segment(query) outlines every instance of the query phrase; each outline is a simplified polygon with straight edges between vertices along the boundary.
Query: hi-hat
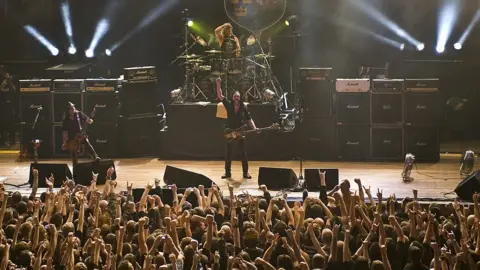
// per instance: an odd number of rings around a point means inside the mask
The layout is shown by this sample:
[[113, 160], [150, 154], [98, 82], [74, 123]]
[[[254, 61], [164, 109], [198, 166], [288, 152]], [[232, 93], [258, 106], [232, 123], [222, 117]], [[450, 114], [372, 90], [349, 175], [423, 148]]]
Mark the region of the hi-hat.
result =
[[223, 51], [215, 50], [208, 50], [210, 51], [205, 51], [206, 53], [215, 54], [221, 54], [222, 52]]
[[184, 59], [192, 59], [201, 57], [199, 55], [191, 54], [192, 55], [187, 55], [179, 56], [179, 58]]

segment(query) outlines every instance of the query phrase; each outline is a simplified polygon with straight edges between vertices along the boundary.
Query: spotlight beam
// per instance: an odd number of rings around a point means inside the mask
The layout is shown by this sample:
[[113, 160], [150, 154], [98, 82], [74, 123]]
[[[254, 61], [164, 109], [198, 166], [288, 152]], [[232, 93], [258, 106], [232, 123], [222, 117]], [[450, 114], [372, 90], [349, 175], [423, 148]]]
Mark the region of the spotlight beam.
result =
[[416, 39], [404, 30], [398, 25], [384, 15], [373, 6], [369, 4], [364, 1], [358, 0], [351, 0], [350, 2], [357, 7], [369, 17], [374, 20], [375, 20], [381, 24], [386, 27], [400, 37], [404, 39], [416, 47], [422, 43]]
[[50, 51], [53, 56], [55, 56], [59, 54], [59, 50], [45, 37], [33, 27], [29, 25], [27, 25], [23, 27], [26, 31], [36, 39]]
[[439, 22], [437, 42], [436, 48], [438, 53], [442, 53], [444, 50], [458, 17], [459, 11], [459, 2], [451, 0], [446, 0], [446, 3], [442, 7], [439, 16]]
[[480, 18], [480, 8], [476, 13], [474, 17], [464, 32], [460, 38], [460, 39], [456, 42], [460, 44], [460, 48], [461, 48], [469, 36], [475, 25], [476, 25]]
[[97, 25], [94, 35], [90, 44], [87, 50], [87, 51], [92, 52], [93, 52], [98, 45], [100, 41], [104, 36], [109, 29], [109, 21], [106, 19], [101, 19]]
[[337, 21], [338, 23], [339, 24], [351, 29], [355, 30], [364, 34], [372, 37], [378, 41], [385, 44], [392, 46], [401, 50], [405, 49], [405, 44], [399, 42], [394, 40], [378, 34], [360, 27], [351, 23], [343, 21]]
[[112, 52], [120, 47], [121, 45], [132, 37], [139, 32], [144, 28], [148, 26], [154, 21], [162, 15], [169, 11], [174, 5], [178, 4], [179, 1], [175, 0], [167, 0], [158, 5], [157, 7], [150, 11], [150, 12], [140, 23], [140, 24], [131, 31], [120, 40], [111, 47], [110, 50]]

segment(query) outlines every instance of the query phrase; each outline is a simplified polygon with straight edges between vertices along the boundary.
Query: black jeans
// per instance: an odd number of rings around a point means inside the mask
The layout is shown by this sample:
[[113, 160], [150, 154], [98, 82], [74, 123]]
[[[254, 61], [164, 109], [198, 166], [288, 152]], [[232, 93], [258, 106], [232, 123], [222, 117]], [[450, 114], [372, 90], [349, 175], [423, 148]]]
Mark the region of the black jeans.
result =
[[[93, 156], [95, 160], [98, 156], [96, 152], [91, 144], [88, 139], [86, 139], [83, 145], [88, 148], [88, 150]], [[74, 166], [75, 165], [78, 164], [78, 152], [76, 151], [71, 151], [72, 162]], [[85, 150], [87, 150], [86, 148]]]
[[225, 171], [227, 174], [231, 173], [232, 152], [233, 148], [233, 144], [236, 143], [240, 146], [240, 148], [242, 159], [242, 164], [243, 174], [248, 173], [248, 162], [246, 150], [245, 145], [245, 140], [246, 139], [242, 138], [240, 139], [231, 141], [227, 141], [226, 146], [225, 168]]

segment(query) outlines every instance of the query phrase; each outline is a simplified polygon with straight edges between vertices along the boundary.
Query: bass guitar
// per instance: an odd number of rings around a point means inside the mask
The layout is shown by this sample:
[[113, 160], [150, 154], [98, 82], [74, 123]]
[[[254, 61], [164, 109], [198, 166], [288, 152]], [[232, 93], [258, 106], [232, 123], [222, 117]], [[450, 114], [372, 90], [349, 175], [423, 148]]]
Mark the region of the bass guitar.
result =
[[[81, 148], [81, 146], [88, 138], [88, 134], [87, 132], [89, 124], [85, 122], [85, 126], [83, 127], [81, 132], [77, 134], [76, 135], [72, 140], [68, 141], [67, 140], [66, 148], [71, 151], [74, 152], [79, 152]], [[96, 109], [95, 107], [90, 115], [91, 120], [95, 117]]]
[[270, 125], [272, 126], [256, 129], [258, 130], [246, 130], [248, 129], [247, 125], [245, 125], [239, 128], [235, 129], [231, 129], [229, 128], [225, 129], [224, 133], [224, 137], [229, 141], [234, 140], [241, 138], [250, 133], [262, 131], [271, 130], [276, 130], [280, 129], [280, 128], [279, 124]]

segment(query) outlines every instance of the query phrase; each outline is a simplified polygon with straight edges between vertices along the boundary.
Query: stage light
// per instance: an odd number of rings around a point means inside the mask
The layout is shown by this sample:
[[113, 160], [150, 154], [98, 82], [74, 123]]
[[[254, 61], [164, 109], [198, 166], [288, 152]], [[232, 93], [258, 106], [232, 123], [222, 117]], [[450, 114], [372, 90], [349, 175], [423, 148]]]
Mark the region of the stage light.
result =
[[290, 24], [291, 23], [287, 20], [284, 21], [286, 22], [284, 22], [286, 26], [289, 26]]
[[92, 56], [93, 58], [93, 53], [100, 41], [105, 35], [109, 29], [110, 25], [108, 20], [107, 19], [103, 19], [101, 20], [100, 20], [96, 27], [96, 29], [94, 35], [86, 52], [87, 53], [88, 51], [87, 57], [91, 58]]
[[[68, 2], [69, 1], [64, 1], [61, 6], [61, 10], [62, 18], [64, 23], [66, 34], [68, 38], [70, 44], [69, 53], [74, 55], [76, 51], [73, 39], [73, 30], [71, 21], [70, 8]], [[74, 48], [74, 52], [72, 53], [70, 48]]]
[[405, 49], [405, 44], [401, 44], [399, 49], [402, 51]]
[[416, 47], [418, 51], [423, 51], [425, 48], [425, 44], [423, 43], [421, 43], [416, 46]]
[[59, 54], [59, 50], [45, 37], [33, 27], [29, 25], [27, 25], [23, 27], [28, 33], [36, 39], [50, 51], [51, 55], [56, 56]]
[[447, 43], [449, 39], [458, 17], [459, 13], [459, 2], [455, 1], [445, 1], [444, 5], [440, 8], [438, 31], [437, 42], [436, 46], [437, 52], [442, 53], [445, 49]]
[[409, 153], [405, 155], [404, 166], [401, 176], [402, 174], [403, 181], [410, 181], [415, 180], [410, 176], [413, 168], [413, 165], [415, 160], [415, 156], [412, 154]]
[[76, 48], [74, 46], [70, 46], [68, 49], [68, 53], [73, 55], [74, 54], [77, 52]]
[[390, 30], [398, 36], [404, 39], [414, 46], [417, 46], [422, 43], [416, 39], [408, 33], [393, 21], [384, 15], [373, 5], [361, 0], [351, 0], [350, 2], [358, 8], [367, 15], [367, 16], [381, 24]]
[[474, 166], [475, 160], [475, 155], [473, 151], [472, 150], [468, 150], [463, 154], [460, 170], [460, 174], [463, 175], [469, 175], [472, 171]]
[[191, 27], [195, 24], [194, 23], [192, 20], [188, 20], [187, 22], [187, 26], [190, 27]]
[[[464, 43], [467, 39], [474, 27], [477, 23], [480, 18], [480, 8], [476, 13], [474, 17], [466, 29], [463, 33], [460, 38], [454, 45], [455, 49], [459, 50], [462, 49]], [[458, 47], [459, 49], [456, 48]]]
[[88, 58], [92, 58], [94, 55], [94, 54], [93, 50], [89, 49], [88, 48], [85, 52], [86, 57]]
[[273, 100], [276, 96], [276, 93], [273, 91], [267, 88], [263, 90], [263, 95], [266, 100], [269, 101]]
[[112, 54], [111, 50], [110, 49], [106, 49], [105, 52], [105, 53], [107, 56], [111, 56]]
[[119, 48], [120, 46], [136, 34], [149, 25], [158, 18], [174, 7], [176, 5], [178, 5], [180, 1], [174, 0], [170, 0], [168, 1], [162, 1], [156, 8], [152, 9], [148, 15], [131, 31], [127, 34], [120, 40], [110, 47], [110, 49], [112, 52]]

